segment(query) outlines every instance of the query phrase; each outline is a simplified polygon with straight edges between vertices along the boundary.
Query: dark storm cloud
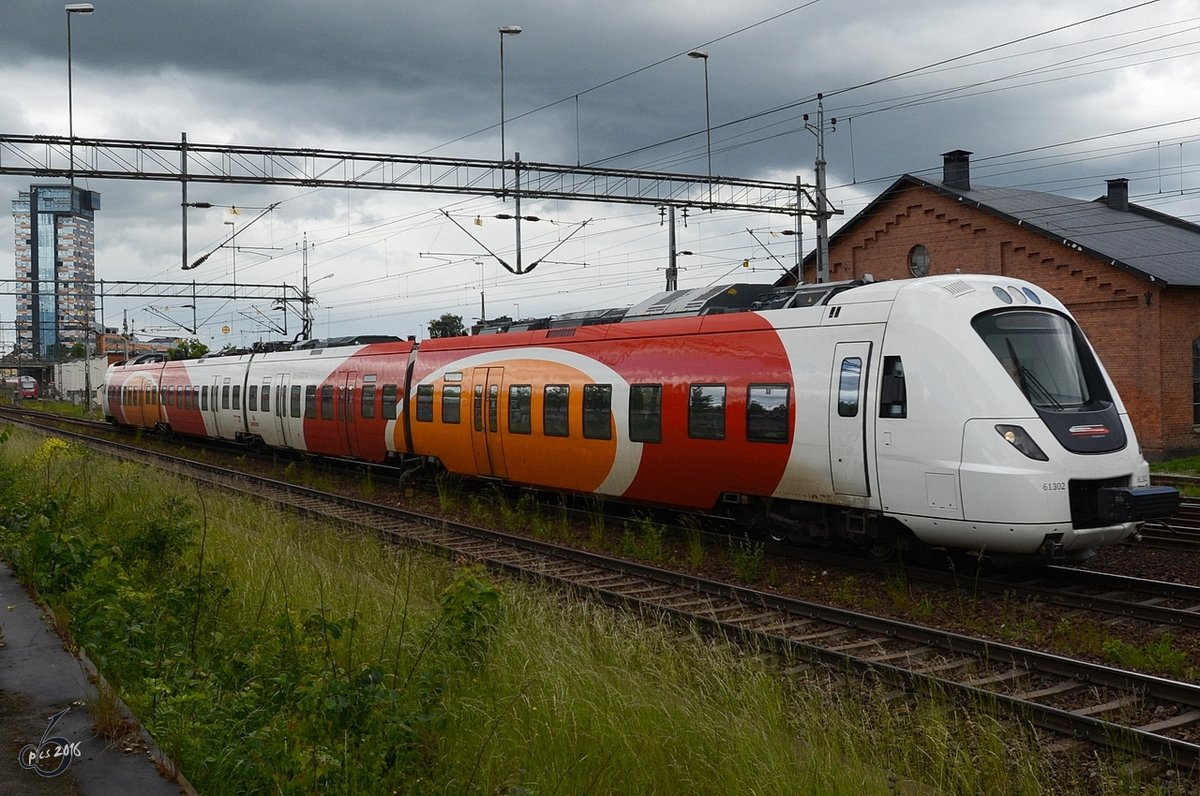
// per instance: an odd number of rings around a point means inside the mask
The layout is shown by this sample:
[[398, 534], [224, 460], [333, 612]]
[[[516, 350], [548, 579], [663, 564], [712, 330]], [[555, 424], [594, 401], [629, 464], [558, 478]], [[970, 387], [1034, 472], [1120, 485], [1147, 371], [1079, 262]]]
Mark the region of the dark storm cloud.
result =
[[[505, 40], [507, 150], [524, 160], [705, 173], [705, 68], [707, 63], [713, 171], [724, 176], [812, 181], [817, 139], [802, 117], [816, 121], [816, 94], [839, 124], [825, 136], [831, 200], [850, 217], [902, 172], [940, 175], [940, 153], [959, 148], [974, 151], [973, 172], [979, 184], [1021, 186], [1093, 199], [1108, 177], [1129, 176], [1133, 195], [1151, 196], [1190, 185], [1190, 149], [1200, 124], [1172, 124], [1200, 103], [1194, 0], [1168, 0], [1082, 25], [1073, 24], [1134, 3], [945, 0], [888, 5], [868, 0], [721, 3], [714, 0], [500, 0], [496, 2], [347, 0], [93, 0], [96, 12], [72, 18], [76, 133], [82, 136], [201, 142], [499, 158], [499, 25], [520, 25], [524, 32]], [[246, 241], [290, 248], [289, 259], [244, 256], [241, 271], [296, 283], [295, 249], [305, 232], [338, 271], [366, 280], [371, 270], [460, 283], [482, 278], [477, 265], [439, 270], [421, 253], [466, 250], [473, 244], [437, 212], [459, 198], [336, 191], [308, 192], [192, 185], [190, 198], [251, 207], [286, 200]], [[66, 25], [63, 1], [0, 1], [0, 132], [66, 134]], [[89, 186], [105, 195], [97, 237], [101, 278], [178, 278], [181, 256], [179, 186], [111, 181]], [[662, 249], [657, 225], [627, 207], [551, 207], [566, 223], [595, 216], [621, 220], [595, 223], [568, 260], [590, 263], [585, 275], [597, 285], [624, 284], [624, 270], [655, 272]], [[226, 218], [220, 211], [190, 215], [192, 252], [220, 243]], [[686, 228], [690, 249], [741, 245], [696, 239], [718, 225], [710, 218]], [[0, 224], [0, 276], [12, 273], [12, 226]], [[0, 194], [10, 201], [29, 179], [0, 176]], [[492, 223], [484, 230], [493, 246], [511, 245], [510, 231]], [[732, 224], [745, 246], [737, 260], [757, 249], [739, 218]], [[636, 264], [613, 271], [595, 266], [604, 257], [623, 257]], [[428, 313], [447, 299], [440, 296], [404, 305]], [[386, 225], [369, 246], [359, 237], [377, 224]], [[686, 57], [693, 47], [708, 51], [708, 62]], [[1163, 124], [1136, 136], [1115, 132]], [[1172, 203], [1165, 211], [1186, 216], [1187, 206]], [[218, 268], [189, 275], [219, 279]], [[625, 250], [612, 242], [622, 234], [632, 241]], [[497, 211], [476, 202], [471, 213]]]

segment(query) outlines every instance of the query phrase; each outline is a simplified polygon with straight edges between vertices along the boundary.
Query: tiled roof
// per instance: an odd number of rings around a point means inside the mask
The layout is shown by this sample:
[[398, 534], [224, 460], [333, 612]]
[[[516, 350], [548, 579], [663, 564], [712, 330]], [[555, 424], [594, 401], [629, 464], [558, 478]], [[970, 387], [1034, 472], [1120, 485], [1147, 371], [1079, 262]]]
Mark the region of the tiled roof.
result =
[[[1200, 226], [1130, 203], [1128, 211], [1111, 208], [1105, 198], [1091, 201], [1073, 199], [1052, 194], [1017, 189], [976, 186], [965, 190], [906, 174], [859, 215], [866, 217], [882, 199], [907, 184], [920, 185], [1021, 225], [1151, 281], [1173, 286], [1200, 287]], [[842, 230], [854, 225], [853, 219]]]

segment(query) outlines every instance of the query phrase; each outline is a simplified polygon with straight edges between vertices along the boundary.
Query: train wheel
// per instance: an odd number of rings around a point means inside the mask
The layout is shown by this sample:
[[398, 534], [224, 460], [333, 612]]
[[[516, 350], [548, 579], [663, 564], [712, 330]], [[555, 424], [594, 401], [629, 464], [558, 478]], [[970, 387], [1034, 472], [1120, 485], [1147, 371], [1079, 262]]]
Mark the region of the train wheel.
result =
[[896, 544], [896, 540], [891, 540], [877, 540], [870, 542], [862, 543], [861, 548], [871, 560], [877, 563], [893, 563], [900, 557], [900, 547]]

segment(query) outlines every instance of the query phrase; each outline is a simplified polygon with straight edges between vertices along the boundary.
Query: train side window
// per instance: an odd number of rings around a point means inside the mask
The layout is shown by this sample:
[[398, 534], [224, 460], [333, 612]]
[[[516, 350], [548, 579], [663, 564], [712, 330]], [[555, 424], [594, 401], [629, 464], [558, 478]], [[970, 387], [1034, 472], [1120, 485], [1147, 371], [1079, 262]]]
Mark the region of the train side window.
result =
[[419, 422], [433, 422], [434, 389], [432, 384], [423, 384], [417, 386], [416, 399], [416, 420]]
[[294, 418], [301, 418], [302, 400], [302, 389], [300, 385], [293, 385], [290, 389], [289, 402], [290, 416]]
[[862, 361], [860, 357], [847, 357], [841, 362], [838, 391], [838, 414], [842, 417], [857, 417], [859, 408], [859, 397], [862, 367]]
[[376, 386], [373, 384], [364, 384], [362, 389], [361, 398], [361, 416], [365, 419], [373, 419], [375, 416], [375, 404]]
[[192, 387], [192, 407], [194, 408], [198, 407], [200, 402], [199, 398], [200, 392], [200, 387]]
[[247, 411], [258, 412], [258, 385], [250, 385], [248, 389], [247, 400]]
[[726, 389], [725, 385], [705, 384], [694, 384], [690, 386], [689, 401], [689, 437], [701, 439], [725, 439], [725, 415]]
[[569, 436], [569, 397], [570, 389], [568, 385], [546, 385], [543, 394], [543, 433], [548, 436], [558, 436], [565, 437]]
[[201, 394], [201, 407], [202, 411], [207, 411], [209, 402], [209, 387], [206, 385], [202, 387]]
[[269, 413], [271, 406], [270, 404], [271, 388], [270, 384], [264, 383], [261, 388], [261, 401], [260, 410], [265, 413]]
[[907, 406], [905, 378], [901, 358], [897, 356], [885, 356], [883, 362], [883, 370], [879, 417], [884, 418], [906, 418]]
[[585, 438], [600, 439], [612, 439], [611, 407], [612, 385], [585, 385], [583, 389], [583, 434]]
[[239, 411], [242, 409], [241, 398], [241, 385], [234, 385], [232, 389], [232, 405], [234, 409]]
[[489, 386], [488, 391], [488, 430], [493, 433], [498, 432], [498, 406], [499, 386], [494, 384]]
[[473, 414], [474, 430], [480, 433], [483, 429], [482, 419], [483, 413], [483, 385], [475, 385], [474, 389]]
[[320, 402], [322, 419], [327, 420], [332, 420], [334, 416], [333, 405], [334, 389], [332, 385], [325, 385], [321, 387], [321, 397]]
[[230, 409], [230, 386], [227, 384], [222, 386], [221, 391], [221, 409]]
[[748, 390], [746, 438], [751, 441], [776, 442], [786, 442], [788, 437], [789, 407], [790, 390], [788, 385], [778, 384], [757, 385], [751, 384]]
[[460, 424], [461, 416], [460, 400], [461, 396], [461, 386], [447, 384], [443, 386], [442, 399], [442, 423]]
[[384, 419], [392, 420], [397, 418], [397, 385], [393, 384], [384, 384], [382, 391], [382, 415]]
[[305, 385], [304, 396], [304, 417], [307, 419], [315, 419], [317, 414], [316, 409], [317, 398], [316, 397], [317, 392], [316, 385]]
[[632, 385], [630, 390], [629, 407], [629, 435], [631, 441], [661, 443], [661, 385]]
[[532, 385], [511, 385], [509, 389], [508, 408], [508, 425], [510, 433], [531, 434], [531, 417]]

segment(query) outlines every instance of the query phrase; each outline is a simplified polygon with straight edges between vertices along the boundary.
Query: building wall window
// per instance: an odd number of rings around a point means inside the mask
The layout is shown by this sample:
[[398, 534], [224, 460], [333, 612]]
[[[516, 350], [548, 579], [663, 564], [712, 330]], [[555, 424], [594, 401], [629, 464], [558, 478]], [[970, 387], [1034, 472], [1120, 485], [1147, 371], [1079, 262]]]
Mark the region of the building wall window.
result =
[[1192, 357], [1193, 371], [1192, 375], [1193, 385], [1193, 425], [1200, 425], [1200, 338], [1195, 338], [1192, 344]]
[[915, 277], [921, 277], [927, 275], [930, 269], [930, 256], [926, 247], [919, 244], [912, 247], [908, 255], [908, 266], [910, 274]]

